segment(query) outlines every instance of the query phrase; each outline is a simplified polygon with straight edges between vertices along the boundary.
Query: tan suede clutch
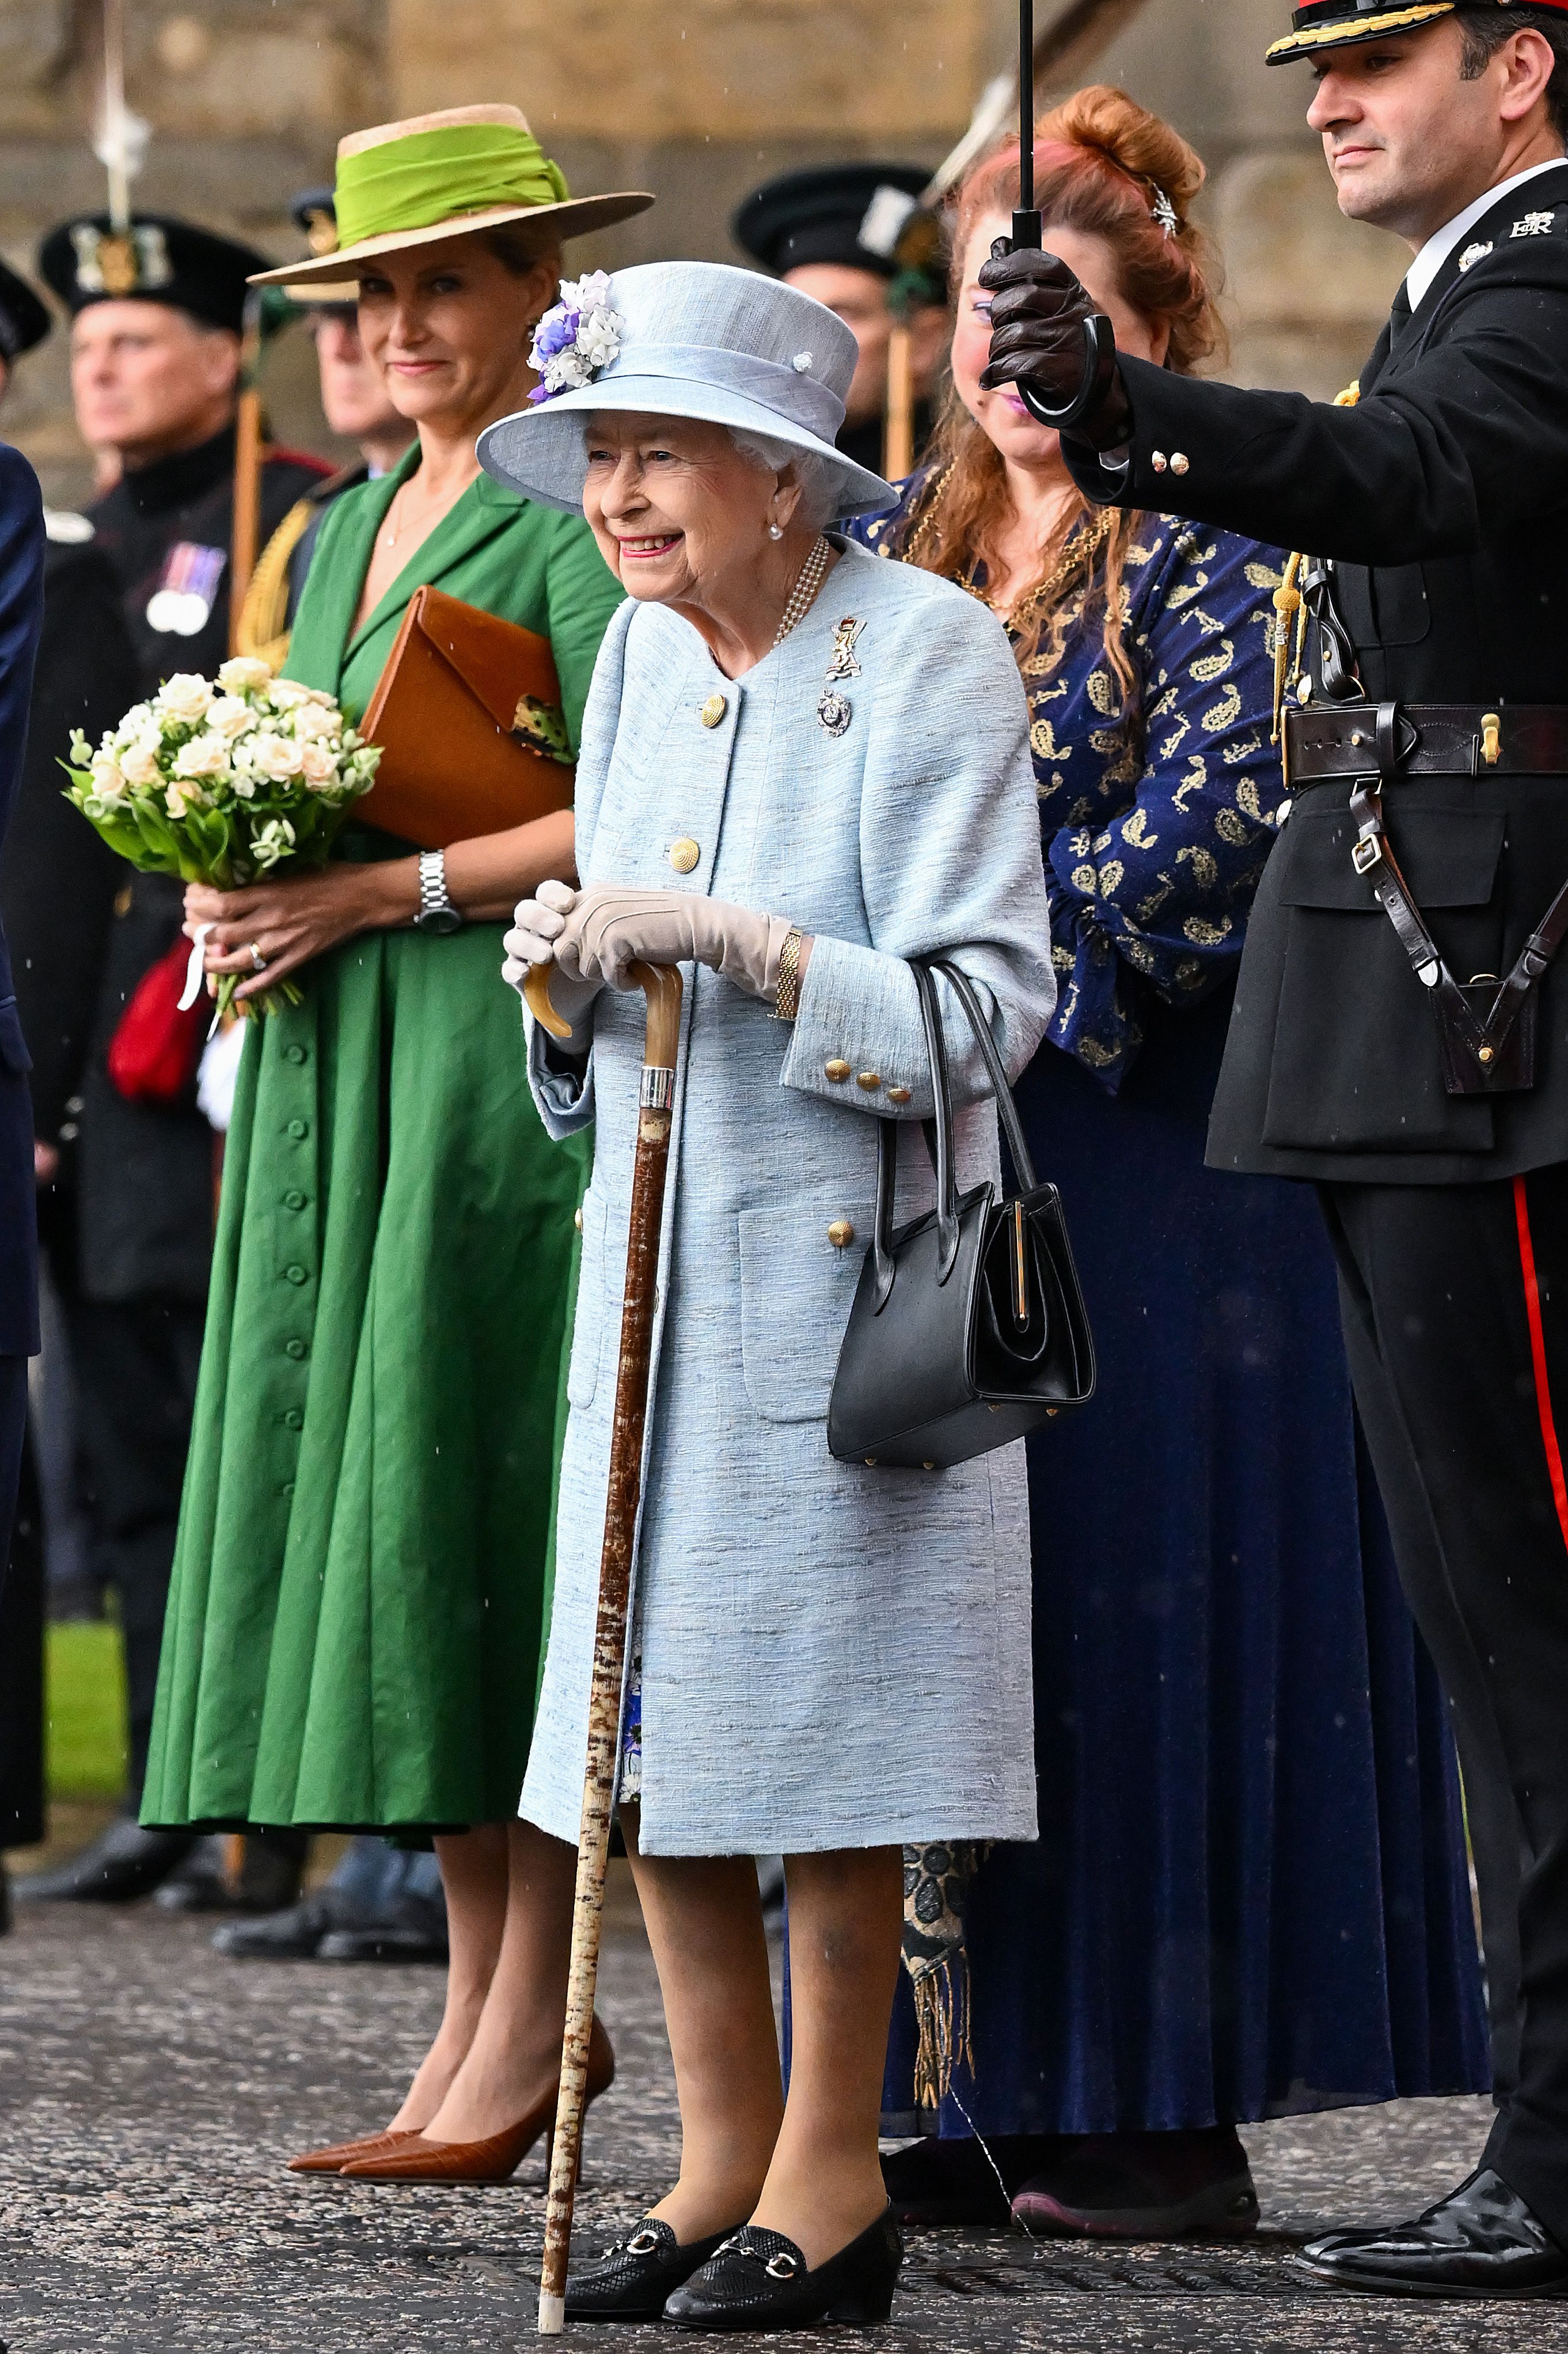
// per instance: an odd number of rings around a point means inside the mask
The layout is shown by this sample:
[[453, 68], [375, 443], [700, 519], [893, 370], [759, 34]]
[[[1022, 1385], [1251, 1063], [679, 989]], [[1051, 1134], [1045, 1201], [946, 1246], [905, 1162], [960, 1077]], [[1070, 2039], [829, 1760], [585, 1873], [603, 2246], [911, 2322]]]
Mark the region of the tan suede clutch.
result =
[[368, 822], [424, 849], [445, 848], [456, 841], [499, 832], [570, 805], [575, 774], [561, 712], [558, 679], [547, 639], [426, 585], [415, 592], [359, 732], [384, 748], [375, 784], [355, 811]]

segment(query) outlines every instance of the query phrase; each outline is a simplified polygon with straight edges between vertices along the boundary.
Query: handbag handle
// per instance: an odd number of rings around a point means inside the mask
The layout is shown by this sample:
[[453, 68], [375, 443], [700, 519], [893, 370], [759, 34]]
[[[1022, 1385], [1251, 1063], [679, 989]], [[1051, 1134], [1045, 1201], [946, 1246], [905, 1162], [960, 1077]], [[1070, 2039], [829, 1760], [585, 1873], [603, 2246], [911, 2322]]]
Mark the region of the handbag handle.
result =
[[[938, 1283], [947, 1281], [955, 1262], [959, 1240], [953, 1114], [949, 1066], [932, 974], [939, 971], [953, 989], [969, 1023], [984, 1062], [1020, 1191], [1033, 1192], [1037, 1180], [1005, 1069], [968, 974], [948, 960], [910, 960], [926, 1036], [936, 1117], [925, 1125], [935, 1167], [938, 1241]], [[892, 1226], [895, 1194], [898, 1121], [885, 1119], [879, 1121], [877, 1181], [873, 1246], [877, 1311], [891, 1295], [895, 1269], [892, 1246]]]

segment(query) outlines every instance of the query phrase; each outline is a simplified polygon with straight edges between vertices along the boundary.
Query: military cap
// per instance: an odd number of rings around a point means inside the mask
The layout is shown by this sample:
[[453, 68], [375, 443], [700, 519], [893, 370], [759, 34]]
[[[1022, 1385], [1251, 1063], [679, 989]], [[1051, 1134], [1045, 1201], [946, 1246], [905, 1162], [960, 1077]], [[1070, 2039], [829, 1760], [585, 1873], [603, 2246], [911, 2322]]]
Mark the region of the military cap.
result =
[[116, 228], [107, 214], [93, 214], [65, 222], [48, 234], [39, 249], [39, 272], [73, 314], [100, 301], [129, 299], [156, 302], [185, 312], [206, 325], [242, 332], [247, 278], [268, 266], [265, 258], [249, 248], [173, 217], [139, 213], [123, 230]]
[[[737, 244], [768, 270], [780, 278], [798, 267], [821, 263], [863, 270], [893, 281], [910, 265], [899, 249], [930, 175], [926, 167], [874, 162], [855, 162], [796, 170], [775, 178], [751, 193], [738, 207], [731, 226]], [[924, 299], [943, 301], [938, 265], [937, 272]]]
[[[1412, 30], [1458, 10], [1486, 11], [1510, 0], [1411, 0], [1411, 5], [1391, 5], [1391, 0], [1306, 0], [1292, 11], [1292, 31], [1273, 42], [1266, 51], [1266, 61], [1272, 65], [1325, 51], [1352, 47], [1382, 36]], [[1531, 0], [1531, 5], [1541, 5], [1568, 15], [1568, 0]]]
[[[344, 312], [357, 310], [358, 281], [351, 272], [342, 280], [295, 286], [270, 286], [263, 290], [263, 319], [298, 316], [301, 310]], [[339, 245], [334, 188], [329, 184], [301, 190], [290, 202], [290, 216], [305, 239], [310, 256], [316, 259], [335, 254]]]
[[43, 341], [50, 332], [51, 321], [45, 305], [22, 278], [0, 262], [0, 358], [8, 365]]

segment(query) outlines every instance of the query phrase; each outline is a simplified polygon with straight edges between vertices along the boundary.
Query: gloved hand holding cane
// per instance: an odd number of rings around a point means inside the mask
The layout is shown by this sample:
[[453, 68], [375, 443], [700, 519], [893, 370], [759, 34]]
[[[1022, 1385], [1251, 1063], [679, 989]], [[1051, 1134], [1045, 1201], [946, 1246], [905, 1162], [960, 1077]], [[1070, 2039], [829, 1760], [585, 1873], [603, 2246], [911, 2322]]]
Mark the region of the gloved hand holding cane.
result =
[[[514, 928], [506, 934], [503, 978], [521, 990], [530, 968], [549, 965], [551, 1003], [575, 1032], [602, 986], [625, 991], [636, 987], [633, 964], [673, 965], [693, 961], [706, 964], [755, 999], [775, 1002], [784, 947], [793, 928], [787, 918], [764, 915], [697, 894], [661, 888], [607, 885], [575, 892], [560, 882], [541, 883], [535, 898], [518, 904]], [[810, 943], [802, 941], [798, 970], [803, 972]]]

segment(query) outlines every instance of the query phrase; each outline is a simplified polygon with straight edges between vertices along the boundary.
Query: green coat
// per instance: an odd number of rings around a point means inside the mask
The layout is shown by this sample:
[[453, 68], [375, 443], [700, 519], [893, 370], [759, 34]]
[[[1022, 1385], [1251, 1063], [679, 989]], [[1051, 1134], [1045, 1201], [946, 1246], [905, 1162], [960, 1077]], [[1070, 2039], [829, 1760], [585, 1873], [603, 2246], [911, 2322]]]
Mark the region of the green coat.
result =
[[[307, 968], [304, 1003], [257, 1024], [243, 1059], [229, 1136], [195, 1426], [164, 1635], [143, 1820], [156, 1824], [248, 1822], [365, 1828], [457, 1825], [513, 1816], [527, 1756], [546, 1617], [546, 1563], [556, 1457], [556, 1405], [585, 1159], [547, 1143], [528, 1094], [516, 998], [500, 979], [502, 925], [476, 924], [442, 938], [403, 929], [362, 935]], [[409, 459], [396, 475], [347, 493], [324, 524], [295, 628], [288, 674], [337, 693], [353, 713], [368, 704], [413, 589], [424, 582], [550, 636], [574, 747], [598, 644], [621, 594], [580, 521], [526, 504], [481, 478], [425, 544], [356, 636], [349, 636], [375, 535]], [[366, 829], [344, 844], [350, 855], [385, 855], [392, 845]]]

